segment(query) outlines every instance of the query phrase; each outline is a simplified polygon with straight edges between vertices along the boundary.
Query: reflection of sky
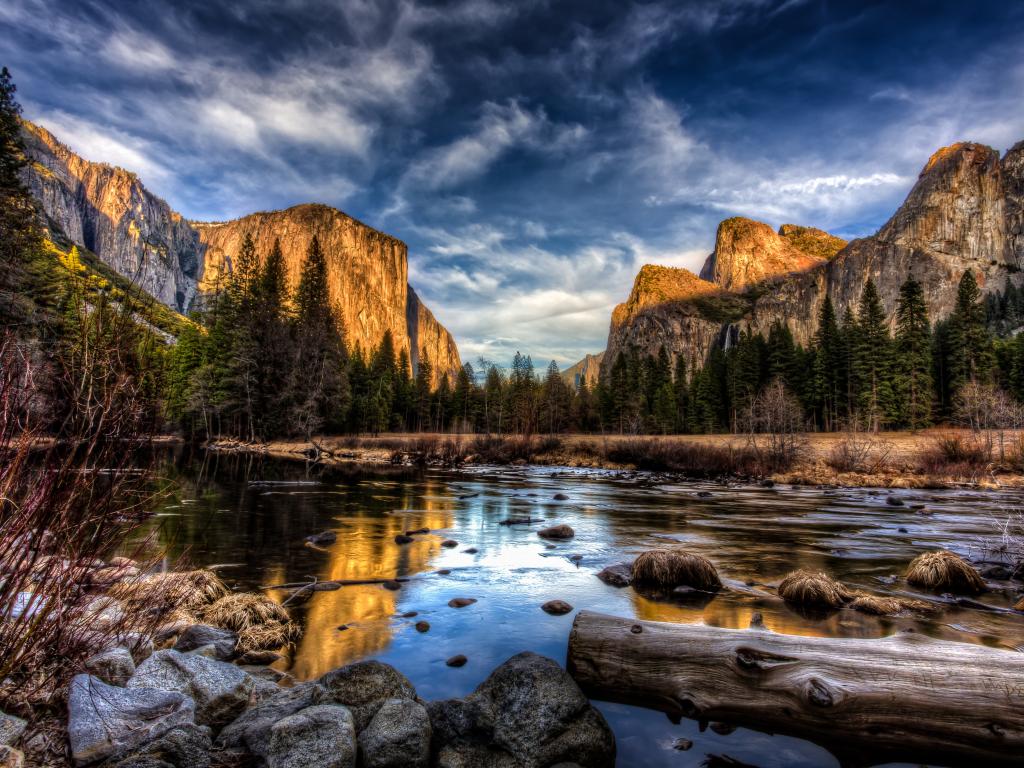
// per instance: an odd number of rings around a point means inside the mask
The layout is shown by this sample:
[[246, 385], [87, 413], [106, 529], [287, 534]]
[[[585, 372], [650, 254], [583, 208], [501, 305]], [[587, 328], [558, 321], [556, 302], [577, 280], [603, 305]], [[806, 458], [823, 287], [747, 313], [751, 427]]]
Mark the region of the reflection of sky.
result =
[[[593, 475], [536, 470], [482, 475], [434, 475], [406, 483], [326, 480], [315, 488], [259, 487], [229, 482], [217, 484], [195, 504], [180, 506], [181, 517], [168, 518], [198, 563], [244, 563], [223, 573], [242, 588], [289, 581], [408, 577], [401, 590], [393, 593], [378, 585], [351, 586], [317, 594], [292, 612], [307, 628], [294, 653], [293, 674], [305, 680], [353, 660], [373, 656], [405, 672], [425, 699], [467, 694], [506, 658], [527, 648], [564, 662], [572, 616], [549, 616], [539, 608], [547, 600], [565, 600], [576, 608], [668, 622], [702, 622], [719, 627], [746, 628], [756, 610], [771, 630], [793, 634], [875, 638], [909, 626], [939, 637], [1007, 646], [1024, 643], [1019, 617], [974, 611], [948, 611], [936, 620], [880, 619], [845, 610], [826, 617], [804, 617], [788, 609], [763, 586], [797, 567], [827, 570], [855, 587], [884, 592], [880, 578], [901, 572], [914, 554], [942, 546], [966, 553], [991, 527], [990, 516], [1020, 499], [992, 494], [896, 492], [927, 504], [933, 514], [921, 517], [908, 507], [889, 507], [882, 492], [706, 487], [713, 496], [700, 499], [695, 485], [645, 487], [599, 480]], [[663, 716], [614, 705], [601, 705], [618, 729], [622, 755], [652, 753], [650, 765], [698, 765], [707, 751], [721, 751], [760, 766], [828, 765], [813, 745], [740, 731], [728, 736], [697, 732], [693, 722], [672, 727]], [[758, 597], [740, 583], [702, 605], [654, 600], [603, 584], [594, 576], [603, 566], [628, 559], [646, 548], [672, 546], [678, 541], [713, 560], [727, 582], [757, 582]], [[558, 522], [571, 524], [577, 535], [568, 542], [546, 542], [535, 534], [540, 527]], [[303, 537], [327, 529], [337, 532], [338, 541], [321, 552], [303, 546]], [[425, 526], [432, 530], [408, 545], [395, 545], [394, 535]], [[681, 735], [700, 745], [684, 755], [668, 748]], [[500, 520], [527, 516], [544, 520], [531, 525], [501, 526]], [[477, 603], [457, 610], [446, 605], [454, 596], [475, 598]], [[445, 659], [463, 653], [470, 659], [462, 669], [447, 668]], [[454, 550], [439, 546], [448, 537], [460, 543]], [[414, 624], [426, 620], [430, 632], [417, 633]], [[558, 491], [569, 495], [569, 501], [552, 500]], [[181, 497], [193, 495], [186, 482]], [[568, 558], [583, 555], [579, 567]]]

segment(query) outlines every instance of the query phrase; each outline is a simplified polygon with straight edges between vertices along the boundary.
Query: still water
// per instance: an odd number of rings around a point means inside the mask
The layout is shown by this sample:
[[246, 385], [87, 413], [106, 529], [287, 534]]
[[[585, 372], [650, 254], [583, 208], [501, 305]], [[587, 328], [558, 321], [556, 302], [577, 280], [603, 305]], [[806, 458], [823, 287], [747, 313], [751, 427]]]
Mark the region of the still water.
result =
[[[539, 606], [557, 598], [575, 607], [642, 619], [742, 628], [760, 611], [767, 627], [780, 633], [877, 638], [910, 627], [937, 637], [1010, 649], [1024, 648], [1024, 617], [1009, 612], [951, 608], [929, 619], [869, 617], [849, 610], [818, 617], [801, 616], [773, 597], [742, 589], [744, 584], [770, 585], [795, 568], [824, 570], [854, 587], [881, 594], [909, 590], [898, 577], [916, 554], [940, 547], [977, 557], [992, 541], [998, 522], [1021, 506], [1021, 496], [997, 493], [896, 491], [907, 506], [889, 506], [888, 492], [688, 483], [655, 476], [549, 468], [477, 469], [455, 473], [322, 468], [239, 456], [178, 453], [159, 467], [168, 491], [155, 517], [130, 548], [134, 552], [143, 540], [197, 566], [226, 565], [219, 572], [232, 586], [284, 600], [286, 593], [265, 587], [295, 581], [408, 577], [398, 592], [376, 585], [349, 586], [315, 595], [291, 611], [305, 633], [289, 657], [275, 665], [304, 681], [352, 661], [373, 657], [392, 664], [410, 678], [425, 700], [469, 694], [501, 661], [522, 650], [533, 650], [563, 662], [574, 613], [550, 617]], [[620, 766], [700, 766], [714, 754], [764, 768], [840, 765], [826, 750], [805, 741], [743, 729], [720, 734], [688, 720], [673, 725], [663, 714], [618, 704], [597, 703], [616, 733]], [[604, 584], [594, 576], [604, 567], [677, 542], [708, 557], [734, 586], [704, 604], [657, 602]], [[539, 527], [565, 522], [576, 530], [574, 540], [551, 544], [535, 535]], [[304, 537], [327, 530], [337, 533], [337, 542], [321, 549], [306, 546]], [[431, 529], [408, 545], [395, 544], [395, 535], [418, 528]], [[1006, 609], [1013, 595], [996, 592], [981, 598], [993, 607]], [[476, 604], [456, 610], [446, 605], [454, 597], [475, 598]], [[448, 668], [444, 661], [459, 653], [470, 659], [462, 668]], [[543, 520], [531, 525], [499, 525], [512, 516]], [[680, 737], [694, 743], [686, 752], [672, 746]], [[426, 620], [431, 630], [420, 634], [413, 625]], [[459, 542], [456, 548], [441, 547], [446, 538]]]

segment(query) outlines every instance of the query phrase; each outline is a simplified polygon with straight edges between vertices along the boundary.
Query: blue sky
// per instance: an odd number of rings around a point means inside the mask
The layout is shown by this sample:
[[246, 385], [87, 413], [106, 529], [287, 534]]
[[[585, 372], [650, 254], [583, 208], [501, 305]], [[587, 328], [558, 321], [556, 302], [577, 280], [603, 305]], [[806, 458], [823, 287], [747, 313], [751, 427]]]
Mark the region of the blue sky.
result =
[[409, 243], [411, 282], [458, 341], [464, 359], [506, 363], [516, 349], [565, 364], [604, 347], [612, 307], [626, 297], [639, 266], [651, 262], [698, 269], [712, 246], [716, 222], [730, 215], [818, 226], [848, 237], [873, 233], [898, 205], [935, 147], [970, 139], [1004, 150], [1024, 136], [1024, 2], [826, 2], [822, 0], [731, 0], [647, 3], [468, 0], [440, 3], [411, 0], [179, 0], [173, 3], [7, 0], [0, 5], [0, 62], [12, 69], [26, 113], [89, 159], [112, 162], [138, 172], [146, 185], [191, 219], [218, 220], [314, 200], [333, 205]]

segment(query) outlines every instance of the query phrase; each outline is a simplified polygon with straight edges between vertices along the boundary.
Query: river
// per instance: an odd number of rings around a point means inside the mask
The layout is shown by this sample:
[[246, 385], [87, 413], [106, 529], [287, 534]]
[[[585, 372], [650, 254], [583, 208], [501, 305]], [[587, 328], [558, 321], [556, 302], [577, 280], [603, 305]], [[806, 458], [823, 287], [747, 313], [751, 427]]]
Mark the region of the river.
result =
[[[157, 466], [163, 492], [156, 515], [134, 537], [124, 552], [150, 547], [197, 566], [226, 565], [220, 572], [232, 587], [250, 590], [293, 581], [409, 577], [398, 592], [370, 584], [319, 593], [291, 611], [305, 631], [291, 656], [275, 665], [303, 681], [350, 662], [371, 657], [390, 663], [409, 677], [425, 700], [469, 694], [493, 668], [518, 651], [533, 650], [564, 663], [573, 614], [551, 617], [539, 607], [548, 600], [561, 599], [575, 607], [642, 619], [742, 628], [760, 611], [768, 628], [782, 633], [845, 637], [880, 637], [908, 628], [943, 638], [1010, 649], [1024, 648], [1024, 617], [1011, 613], [954, 607], [930, 618], [877, 618], [846, 610], [826, 616], [804, 616], [774, 599], [731, 588], [705, 602], [659, 602], [604, 584], [594, 574], [643, 550], [681, 543], [713, 560], [725, 580], [754, 585], [772, 584], [794, 568], [824, 570], [851, 586], [879, 593], [908, 590], [899, 577], [915, 554], [942, 547], [976, 557], [991, 543], [999, 521], [1022, 505], [1019, 493], [795, 488], [684, 482], [654, 475], [546, 468], [482, 468], [459, 472], [322, 468], [239, 455], [192, 454], [180, 449]], [[704, 728], [689, 719], [676, 724], [660, 713], [619, 704], [597, 703], [616, 733], [620, 766], [700, 766], [714, 754], [764, 768], [836, 766], [840, 763], [821, 747], [805, 741], [743, 728]], [[551, 544], [535, 535], [540, 526], [566, 522], [576, 531], [574, 540]], [[305, 536], [334, 530], [338, 541], [322, 550], [305, 545]], [[418, 528], [431, 529], [408, 545], [395, 544], [395, 535]], [[1010, 594], [990, 593], [981, 599], [997, 609], [1011, 605]], [[545, 523], [503, 526], [502, 519], [529, 516]], [[447, 605], [452, 597], [472, 597], [478, 602], [458, 610]], [[469, 657], [466, 666], [450, 669], [444, 661], [458, 653]], [[675, 748], [680, 738], [693, 742], [686, 752]], [[415, 630], [418, 621], [430, 622], [426, 634]], [[277, 600], [286, 596], [283, 591], [262, 590]], [[446, 538], [459, 542], [456, 548], [441, 547]], [[905, 506], [886, 503], [894, 493]]]

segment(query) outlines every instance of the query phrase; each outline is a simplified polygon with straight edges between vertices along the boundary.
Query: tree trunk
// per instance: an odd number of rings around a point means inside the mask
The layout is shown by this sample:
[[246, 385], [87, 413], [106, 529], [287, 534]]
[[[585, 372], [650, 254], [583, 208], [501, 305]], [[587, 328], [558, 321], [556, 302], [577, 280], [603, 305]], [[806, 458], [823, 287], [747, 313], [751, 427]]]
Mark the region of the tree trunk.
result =
[[1024, 755], [1024, 654], [980, 646], [932, 639], [916, 633], [903, 633], [883, 639], [838, 639], [780, 635], [764, 629], [732, 630], [705, 626], [636, 621], [583, 611], [577, 614], [569, 640], [567, 668], [583, 689], [597, 698], [633, 703], [700, 720], [720, 720], [765, 731], [775, 731], [812, 740], [829, 748], [848, 765], [880, 763], [879, 756], [951, 764], [963, 762], [1019, 766]]

